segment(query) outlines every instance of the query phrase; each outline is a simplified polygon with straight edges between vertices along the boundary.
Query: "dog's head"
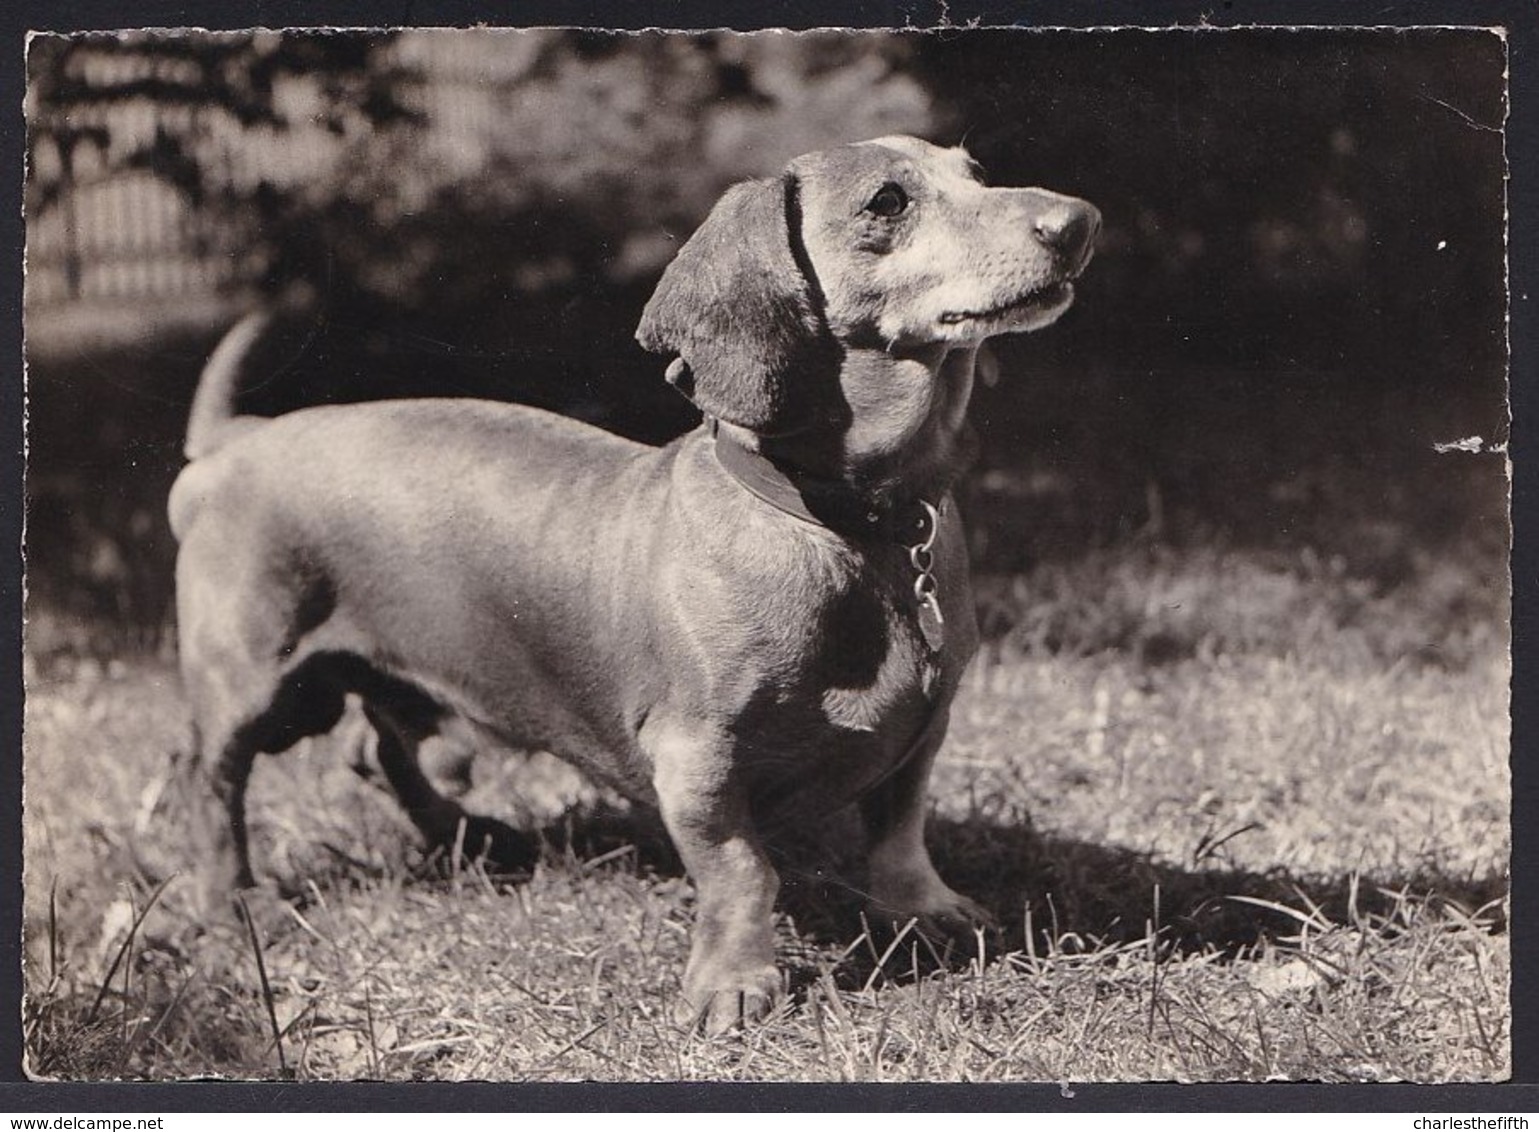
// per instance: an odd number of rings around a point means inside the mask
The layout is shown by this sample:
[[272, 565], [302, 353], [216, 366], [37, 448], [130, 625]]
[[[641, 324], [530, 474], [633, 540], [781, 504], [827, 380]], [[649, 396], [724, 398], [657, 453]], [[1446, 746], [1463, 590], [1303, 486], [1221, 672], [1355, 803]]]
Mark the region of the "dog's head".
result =
[[976, 164], [961, 148], [945, 149], [910, 137], [889, 137], [804, 155], [791, 162], [781, 177], [734, 185], [669, 265], [643, 315], [636, 338], [647, 349], [679, 356], [669, 375], [704, 412], [765, 435], [802, 428], [817, 391], [799, 387], [798, 379], [826, 373], [845, 347], [875, 347], [903, 353], [938, 346], [971, 347], [994, 335], [1040, 329], [1057, 319], [1073, 301], [1073, 282], [1091, 257], [1101, 218], [1089, 203], [1039, 189], [985, 187]]

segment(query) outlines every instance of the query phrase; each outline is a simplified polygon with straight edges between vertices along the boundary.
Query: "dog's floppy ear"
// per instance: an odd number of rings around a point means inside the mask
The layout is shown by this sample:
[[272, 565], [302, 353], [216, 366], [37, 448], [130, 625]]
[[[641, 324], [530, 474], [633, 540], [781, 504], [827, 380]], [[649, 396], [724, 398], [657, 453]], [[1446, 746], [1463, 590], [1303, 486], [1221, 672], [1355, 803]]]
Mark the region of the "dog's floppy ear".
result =
[[797, 374], [813, 368], [822, 334], [809, 286], [793, 250], [796, 182], [788, 175], [778, 179], [745, 182], [731, 187], [666, 269], [643, 314], [635, 337], [645, 349], [680, 356], [668, 370], [669, 379], [705, 413], [765, 435], [792, 431], [807, 412], [806, 393], [793, 388]]

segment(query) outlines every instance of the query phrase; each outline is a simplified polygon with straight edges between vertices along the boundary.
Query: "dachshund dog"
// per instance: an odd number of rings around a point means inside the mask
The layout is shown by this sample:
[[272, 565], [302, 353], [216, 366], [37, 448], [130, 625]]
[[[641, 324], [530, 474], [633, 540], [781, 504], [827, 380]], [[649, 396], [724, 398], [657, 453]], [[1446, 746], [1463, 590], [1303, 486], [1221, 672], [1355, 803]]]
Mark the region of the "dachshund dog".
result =
[[209, 361], [193, 406], [185, 468], [172, 491], [182, 672], [190, 705], [204, 900], [252, 884], [243, 800], [254, 758], [334, 727], [350, 694], [362, 700], [386, 777], [426, 838], [530, 861], [533, 847], [501, 824], [469, 816], [430, 785], [416, 748], [434, 734], [475, 746], [549, 750], [627, 796], [657, 806], [698, 893], [681, 1006], [686, 1019], [714, 1034], [764, 1017], [780, 994], [771, 920], [779, 882], [762, 837], [780, 819], [859, 804], [869, 841], [869, 897], [877, 914], [955, 934], [987, 915], [940, 879], [924, 846], [925, 788], [959, 680], [977, 644], [963, 534], [950, 493], [974, 446], [966, 418], [979, 345], [988, 337], [1045, 328], [1069, 307], [1101, 225], [1091, 204], [1036, 188], [987, 188], [966, 152], [890, 136], [797, 157], [780, 176], [733, 186], [664, 272], [636, 331], [642, 347], [671, 357], [666, 377], [704, 413], [701, 427], [658, 449], [527, 407], [468, 400], [406, 400], [311, 408], [269, 419], [236, 414], [243, 357], [263, 330], [260, 315], [239, 323]]

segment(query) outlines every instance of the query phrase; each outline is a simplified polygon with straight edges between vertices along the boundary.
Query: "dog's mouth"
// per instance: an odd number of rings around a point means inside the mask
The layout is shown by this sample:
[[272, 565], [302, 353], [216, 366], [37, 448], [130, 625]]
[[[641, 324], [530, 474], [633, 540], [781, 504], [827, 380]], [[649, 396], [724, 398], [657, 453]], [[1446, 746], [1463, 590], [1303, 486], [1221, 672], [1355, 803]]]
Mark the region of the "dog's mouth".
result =
[[1062, 281], [1030, 292], [1023, 296], [997, 307], [981, 311], [966, 310], [946, 312], [941, 315], [939, 320], [942, 325], [956, 325], [968, 322], [995, 321], [1019, 314], [1030, 314], [1066, 305], [1073, 298], [1073, 284], [1068, 281]]

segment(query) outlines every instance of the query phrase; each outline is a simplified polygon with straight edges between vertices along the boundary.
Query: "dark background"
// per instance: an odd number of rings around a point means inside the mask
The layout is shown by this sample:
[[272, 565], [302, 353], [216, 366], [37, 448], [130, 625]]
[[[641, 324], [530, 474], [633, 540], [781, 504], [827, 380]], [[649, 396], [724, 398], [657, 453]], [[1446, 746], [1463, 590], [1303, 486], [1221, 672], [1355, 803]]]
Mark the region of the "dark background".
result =
[[[448, 60], [456, 88], [435, 103], [422, 59], [379, 36], [86, 38], [33, 44], [28, 235], [84, 182], [147, 175], [173, 187], [202, 226], [202, 254], [221, 268], [218, 284], [158, 294], [91, 292], [89, 271], [34, 250], [29, 297], [29, 584], [32, 607], [77, 618], [106, 649], [164, 638], [174, 551], [162, 514], [198, 369], [223, 328], [253, 302], [283, 300], [293, 311], [268, 345], [248, 409], [274, 413], [317, 401], [469, 393], [549, 406], [646, 440], [664, 440], [695, 419], [630, 335], [658, 271], [729, 182], [770, 172], [800, 150], [898, 129], [968, 146], [995, 184], [1036, 184], [1092, 199], [1106, 216], [1101, 248], [1069, 315], [1041, 335], [996, 340], [1003, 378], [974, 404], [985, 456], [967, 491], [977, 568], [1005, 574], [1128, 539], [1307, 550], [1386, 589], [1412, 581], [1431, 558], [1453, 556], [1476, 566], [1476, 608], [1505, 601], [1506, 479], [1501, 453], [1435, 452], [1434, 444], [1479, 435], [1487, 447], [1506, 443], [1502, 38], [1484, 31], [956, 31], [759, 38], [548, 33]], [[320, 119], [337, 156], [319, 176], [231, 175], [231, 162], [255, 137], [295, 139]], [[449, 106], [495, 90], [496, 140], [460, 169], [423, 157]], [[149, 105], [157, 129], [126, 142], [112, 115]], [[274, 93], [289, 79], [322, 93], [299, 114]], [[40, 287], [48, 272], [75, 272], [74, 292]], [[74, 178], [60, 174], [60, 149], [73, 149]]]

